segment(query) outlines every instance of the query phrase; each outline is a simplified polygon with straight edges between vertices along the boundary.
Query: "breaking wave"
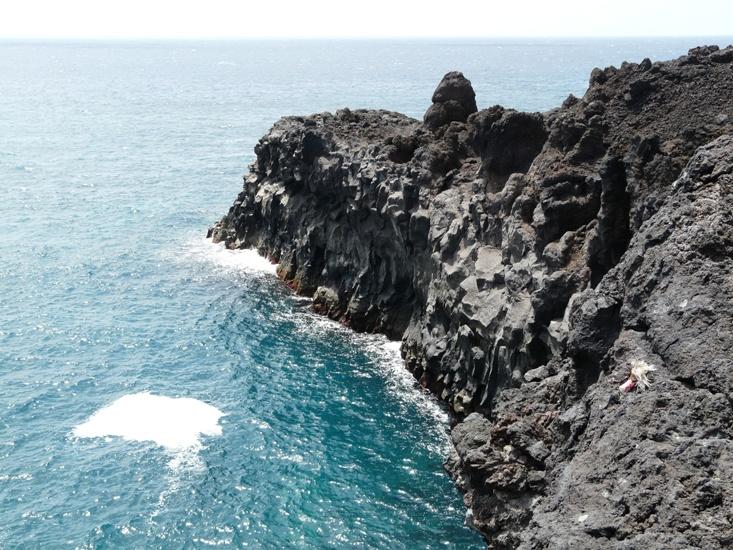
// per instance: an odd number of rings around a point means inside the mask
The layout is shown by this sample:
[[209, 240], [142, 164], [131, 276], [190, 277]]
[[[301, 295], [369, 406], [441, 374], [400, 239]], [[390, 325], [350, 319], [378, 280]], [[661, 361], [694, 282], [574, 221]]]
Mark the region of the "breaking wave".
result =
[[203, 237], [196, 237], [189, 240], [184, 246], [180, 254], [183, 258], [213, 265], [228, 271], [252, 273], [276, 274], [277, 265], [272, 263], [253, 249], [240, 249], [232, 250], [225, 247], [224, 243], [215, 243], [210, 239]]

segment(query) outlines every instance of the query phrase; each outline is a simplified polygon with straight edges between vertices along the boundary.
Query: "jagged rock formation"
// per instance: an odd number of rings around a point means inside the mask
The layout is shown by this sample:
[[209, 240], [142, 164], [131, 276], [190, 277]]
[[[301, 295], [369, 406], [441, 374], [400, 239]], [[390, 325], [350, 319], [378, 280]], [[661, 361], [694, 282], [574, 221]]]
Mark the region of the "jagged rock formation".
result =
[[432, 105], [425, 114], [424, 121], [426, 126], [434, 129], [454, 121], [465, 122], [470, 114], [477, 112], [477, 108], [474, 91], [469, 80], [467, 80], [461, 72], [450, 72], [444, 76], [435, 91], [432, 98]]
[[[603, 374], [587, 389], [585, 362], [559, 357], [525, 375], [524, 385], [501, 393], [490, 420], [473, 413], [452, 433], [458, 454], [453, 463], [471, 497], [477, 522], [486, 532], [497, 533], [496, 546], [604, 547], [721, 548], [733, 544], [732, 511], [733, 483], [732, 404], [733, 367], [733, 138], [728, 134], [699, 149], [659, 210], [637, 231], [620, 262], [595, 287], [580, 294], [570, 316], [569, 357], [599, 356]], [[617, 390], [635, 358], [658, 366], [652, 391], [623, 395]]]
[[[593, 72], [584, 98], [569, 97], [560, 108], [548, 113], [521, 113], [497, 106], [477, 112], [471, 84], [459, 73], [449, 73], [440, 84], [423, 122], [385, 111], [350, 111], [281, 119], [256, 147], [257, 159], [233, 208], [209, 233], [231, 247], [254, 247], [280, 264], [277, 273], [297, 291], [314, 297], [314, 308], [359, 330], [383, 332], [402, 341], [406, 364], [420, 382], [446, 402], [459, 420], [452, 433], [456, 451], [446, 466], [465, 492], [473, 523], [495, 548], [696, 547], [721, 548], [733, 543], [733, 398], [733, 137], [733, 48], [702, 47], [673, 62], [629, 64]], [[634, 359], [655, 365], [652, 390], [621, 395], [618, 389]]]

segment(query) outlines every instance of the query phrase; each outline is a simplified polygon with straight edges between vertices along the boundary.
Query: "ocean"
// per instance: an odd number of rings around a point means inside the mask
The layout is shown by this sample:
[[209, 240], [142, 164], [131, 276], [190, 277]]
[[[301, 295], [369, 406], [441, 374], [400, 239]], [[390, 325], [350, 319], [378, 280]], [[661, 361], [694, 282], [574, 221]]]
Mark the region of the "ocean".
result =
[[209, 546], [266, 548], [482, 548], [482, 539], [465, 524], [462, 497], [441, 468], [448, 451], [448, 416], [435, 400], [420, 391], [402, 365], [398, 344], [374, 335], [358, 335], [310, 312], [308, 300], [294, 296], [274, 275], [274, 267], [251, 251], [230, 252], [205, 240], [206, 228], [224, 214], [237, 195], [257, 141], [279, 116], [364, 107], [387, 108], [421, 118], [441, 77], [447, 70], [461, 70], [474, 84], [480, 109], [496, 104], [527, 110], [548, 110], [572, 93], [581, 96], [594, 66], [673, 58], [702, 43], [729, 44], [733, 39], [681, 39], [353, 41], [127, 42], [2, 42], [0, 50], [0, 548], [204, 548]]

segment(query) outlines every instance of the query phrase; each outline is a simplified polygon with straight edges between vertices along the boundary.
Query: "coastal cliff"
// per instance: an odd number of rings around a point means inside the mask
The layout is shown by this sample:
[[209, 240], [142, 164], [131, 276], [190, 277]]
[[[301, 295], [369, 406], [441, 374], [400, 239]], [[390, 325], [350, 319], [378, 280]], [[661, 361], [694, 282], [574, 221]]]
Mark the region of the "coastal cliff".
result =
[[[525, 113], [497, 106], [478, 111], [472, 86], [461, 73], [448, 73], [438, 85], [423, 122], [389, 111], [348, 110], [279, 120], [255, 148], [257, 157], [230, 212], [208, 234], [231, 248], [254, 248], [278, 264], [278, 275], [298, 293], [314, 297], [314, 309], [359, 331], [381, 332], [401, 341], [406, 367], [456, 414], [451, 436], [456, 450], [445, 465], [464, 492], [471, 522], [494, 548], [689, 548], [722, 548], [733, 544], [733, 63], [733, 48], [701, 47], [674, 61], [630, 63], [592, 72], [588, 92], [547, 113]], [[653, 366], [649, 390], [618, 391], [637, 361]]]

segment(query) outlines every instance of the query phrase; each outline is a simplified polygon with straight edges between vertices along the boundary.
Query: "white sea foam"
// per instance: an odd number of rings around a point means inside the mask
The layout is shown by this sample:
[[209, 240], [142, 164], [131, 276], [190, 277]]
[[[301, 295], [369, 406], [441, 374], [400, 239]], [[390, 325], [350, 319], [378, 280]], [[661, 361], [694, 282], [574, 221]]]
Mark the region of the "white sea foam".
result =
[[[85, 422], [73, 428], [73, 435], [80, 438], [119, 437], [128, 441], [148, 441], [153, 442], [172, 452], [198, 451], [201, 447], [201, 435], [216, 436], [221, 435], [222, 429], [218, 422], [224, 414], [215, 407], [194, 398], [174, 398], [142, 392], [123, 396], [96, 412]], [[181, 461], [180, 455], [176, 460]]]
[[226, 248], [223, 243], [215, 243], [210, 239], [199, 237], [190, 240], [181, 252], [182, 256], [201, 262], [210, 263], [217, 267], [232, 271], [256, 273], [276, 274], [277, 265], [272, 263], [253, 249], [243, 249], [231, 250]]
[[366, 352], [373, 360], [379, 374], [385, 382], [385, 390], [405, 408], [405, 414], [411, 414], [415, 411], [429, 418], [435, 429], [435, 440], [426, 444], [430, 450], [446, 456], [450, 450], [450, 442], [448, 434], [449, 415], [434, 395], [420, 387], [412, 373], [407, 370], [401, 354], [401, 341], [389, 341], [385, 335], [358, 333], [333, 320], [310, 311], [301, 310], [294, 313], [290, 318], [296, 321], [297, 330], [304, 332], [326, 334], [330, 332], [340, 333]]
[[[395, 395], [404, 403], [410, 403], [434, 420], [437, 426], [446, 427], [449, 421], [449, 417], [446, 411], [439, 403], [437, 399], [426, 390], [420, 387], [412, 373], [407, 370], [401, 354], [401, 341], [390, 341], [382, 335], [358, 335], [357, 339], [367, 352], [377, 358], [379, 366], [386, 378], [388, 391]], [[439, 428], [442, 437], [447, 434], [443, 429]]]

